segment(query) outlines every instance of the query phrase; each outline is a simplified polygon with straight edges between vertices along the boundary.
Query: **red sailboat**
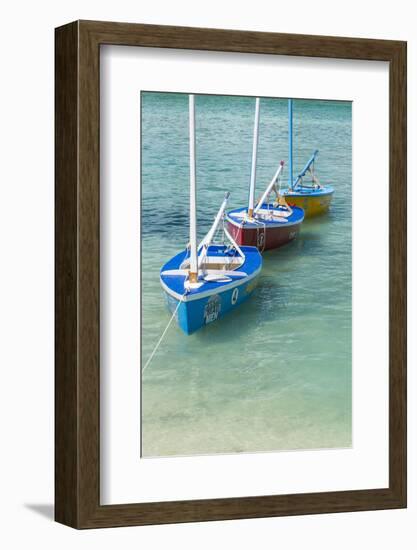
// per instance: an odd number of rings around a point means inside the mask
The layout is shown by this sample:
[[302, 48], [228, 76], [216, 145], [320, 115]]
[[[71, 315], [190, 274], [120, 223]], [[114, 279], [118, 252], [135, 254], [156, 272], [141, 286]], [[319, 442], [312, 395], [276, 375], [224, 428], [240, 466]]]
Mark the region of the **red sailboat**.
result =
[[[256, 169], [259, 129], [260, 99], [256, 98], [254, 131], [250, 188], [248, 207], [239, 208], [228, 212], [226, 219], [229, 232], [238, 245], [256, 246], [262, 251], [280, 247], [292, 241], [298, 234], [304, 218], [304, 212], [302, 208], [295, 206], [289, 206], [285, 199], [280, 192], [280, 180], [285, 162], [281, 161], [278, 168], [259, 201], [255, 204], [254, 195], [255, 191]], [[270, 198], [271, 193], [275, 193], [275, 201], [271, 203]]]

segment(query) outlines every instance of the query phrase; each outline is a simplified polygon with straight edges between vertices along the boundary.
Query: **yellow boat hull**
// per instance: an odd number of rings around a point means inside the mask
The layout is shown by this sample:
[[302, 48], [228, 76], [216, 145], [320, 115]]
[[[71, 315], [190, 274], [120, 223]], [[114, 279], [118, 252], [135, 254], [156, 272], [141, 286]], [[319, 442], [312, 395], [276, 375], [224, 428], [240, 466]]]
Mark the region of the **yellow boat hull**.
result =
[[312, 217], [324, 214], [328, 211], [332, 201], [333, 196], [333, 192], [326, 194], [318, 196], [310, 196], [307, 194], [293, 194], [290, 192], [283, 194], [288, 204], [296, 206], [303, 208], [305, 213], [305, 217]]

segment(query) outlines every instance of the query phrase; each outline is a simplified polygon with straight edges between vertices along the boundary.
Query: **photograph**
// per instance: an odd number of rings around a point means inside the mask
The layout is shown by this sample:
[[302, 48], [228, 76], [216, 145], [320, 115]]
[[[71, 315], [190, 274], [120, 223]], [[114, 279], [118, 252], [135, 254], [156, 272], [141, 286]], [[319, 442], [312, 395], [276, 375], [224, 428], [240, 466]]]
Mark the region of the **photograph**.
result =
[[140, 279], [141, 411], [141, 458], [352, 448], [352, 101], [279, 97], [256, 97], [149, 91], [140, 91], [140, 197]]

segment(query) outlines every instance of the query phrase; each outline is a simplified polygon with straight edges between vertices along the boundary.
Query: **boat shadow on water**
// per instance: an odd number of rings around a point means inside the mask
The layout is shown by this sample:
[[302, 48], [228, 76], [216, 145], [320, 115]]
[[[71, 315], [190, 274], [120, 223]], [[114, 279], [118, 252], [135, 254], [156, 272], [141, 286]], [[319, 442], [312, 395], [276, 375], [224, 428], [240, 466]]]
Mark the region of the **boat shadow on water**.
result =
[[[194, 341], [198, 341], [200, 345], [210, 344], [210, 347], [214, 342], [221, 343], [231, 341], [238, 335], [240, 338], [253, 332], [254, 327], [258, 328], [262, 323], [266, 323], [275, 319], [279, 320], [280, 312], [288, 308], [290, 301], [290, 290], [288, 286], [279, 284], [271, 277], [261, 275], [257, 287], [254, 291], [250, 299], [240, 305], [240, 307], [228, 313], [223, 317], [212, 323], [208, 324], [192, 335], [186, 338]], [[178, 328], [179, 337], [184, 338]]]

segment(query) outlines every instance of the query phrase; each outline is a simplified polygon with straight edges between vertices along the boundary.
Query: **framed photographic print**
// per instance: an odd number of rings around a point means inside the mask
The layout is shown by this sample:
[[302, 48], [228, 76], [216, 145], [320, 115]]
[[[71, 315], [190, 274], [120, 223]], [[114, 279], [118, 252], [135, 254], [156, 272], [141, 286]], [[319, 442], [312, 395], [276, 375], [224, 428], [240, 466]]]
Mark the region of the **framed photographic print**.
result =
[[78, 21], [56, 29], [56, 520], [75, 528], [87, 528], [400, 508], [406, 507], [406, 48], [405, 42], [84, 21]]

